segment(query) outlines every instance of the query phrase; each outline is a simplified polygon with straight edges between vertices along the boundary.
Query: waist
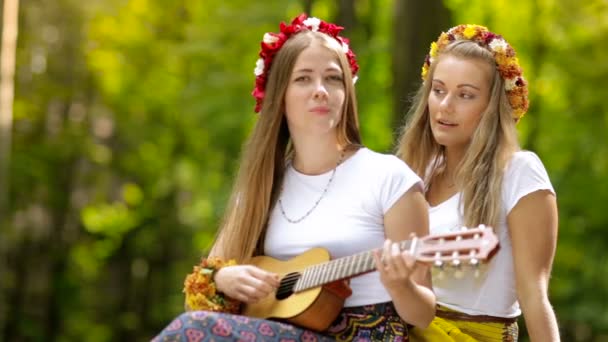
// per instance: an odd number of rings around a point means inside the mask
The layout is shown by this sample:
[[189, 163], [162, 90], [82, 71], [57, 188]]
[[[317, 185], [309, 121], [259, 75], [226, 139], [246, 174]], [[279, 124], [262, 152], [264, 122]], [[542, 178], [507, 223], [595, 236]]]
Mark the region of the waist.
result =
[[441, 318], [446, 319], [457, 321], [462, 321], [484, 323], [497, 323], [512, 324], [517, 322], [518, 317], [501, 317], [486, 315], [471, 315], [464, 313], [448, 309], [444, 307], [438, 306], [436, 312], [436, 316]]
[[350, 279], [350, 286], [353, 292], [351, 296], [346, 299], [344, 306], [347, 307], [353, 307], [369, 305], [392, 301], [390, 296], [382, 284], [380, 280], [378, 271], [365, 274]]

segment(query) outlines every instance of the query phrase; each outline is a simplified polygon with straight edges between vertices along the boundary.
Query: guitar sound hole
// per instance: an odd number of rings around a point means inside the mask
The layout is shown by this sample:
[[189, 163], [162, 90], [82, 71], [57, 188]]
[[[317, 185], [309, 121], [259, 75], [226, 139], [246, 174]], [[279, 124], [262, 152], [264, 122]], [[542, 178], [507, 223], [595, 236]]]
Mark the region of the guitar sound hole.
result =
[[297, 272], [291, 272], [281, 279], [280, 284], [277, 290], [276, 295], [276, 300], [281, 300], [287, 298], [293, 294], [293, 290], [296, 283], [299, 278], [300, 278], [301, 274]]

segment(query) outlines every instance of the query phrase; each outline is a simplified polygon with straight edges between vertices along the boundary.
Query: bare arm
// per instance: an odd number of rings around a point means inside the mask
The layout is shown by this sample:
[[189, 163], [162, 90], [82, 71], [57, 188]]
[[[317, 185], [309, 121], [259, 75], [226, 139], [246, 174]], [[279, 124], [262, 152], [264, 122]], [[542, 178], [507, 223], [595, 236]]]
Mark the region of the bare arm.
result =
[[518, 297], [531, 341], [560, 341], [559, 332], [556, 318], [548, 298], [548, 285], [551, 269], [556, 247], [558, 226], [557, 209], [555, 196], [547, 190], [533, 192], [523, 197], [509, 214], [507, 220], [510, 235], [512, 242], [517, 291]]
[[[392, 298], [396, 309], [401, 318], [407, 322], [419, 327], [426, 327], [433, 319], [435, 312], [435, 296], [431, 289], [431, 277], [429, 269], [426, 265], [417, 264], [409, 252], [400, 252], [387, 241], [384, 250], [385, 256], [390, 255], [384, 266], [380, 264], [379, 255], [376, 256], [376, 265], [380, 272], [381, 280]], [[426, 236], [429, 232], [429, 224], [427, 204], [419, 187], [415, 186], [402, 196], [385, 215], [384, 222], [386, 236], [388, 240], [396, 242], [408, 239], [412, 233], [418, 236]]]
[[[264, 298], [276, 290], [279, 284], [279, 278], [278, 274], [272, 273], [252, 265], [236, 265], [222, 268], [215, 273], [214, 278], [216, 284], [217, 290], [225, 294], [230, 297], [245, 303], [254, 303]], [[221, 257], [224, 255], [223, 244], [223, 235], [220, 233], [208, 256], [217, 256]]]
[[218, 290], [233, 298], [245, 303], [254, 303], [264, 298], [274, 292], [279, 285], [279, 276], [252, 265], [237, 265], [224, 267], [215, 273], [215, 281]]

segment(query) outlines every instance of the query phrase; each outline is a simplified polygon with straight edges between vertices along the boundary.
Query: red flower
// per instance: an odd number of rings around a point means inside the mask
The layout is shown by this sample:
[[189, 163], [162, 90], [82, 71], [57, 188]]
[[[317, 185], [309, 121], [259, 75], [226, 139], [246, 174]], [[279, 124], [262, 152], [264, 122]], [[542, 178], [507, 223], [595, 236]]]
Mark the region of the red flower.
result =
[[[270, 43], [261, 42], [261, 49], [258, 56], [263, 59], [264, 65], [262, 74], [258, 75], [255, 80], [255, 86], [252, 95], [256, 100], [255, 112], [260, 112], [265, 93], [266, 80], [271, 68], [273, 60], [276, 54], [282, 47], [287, 40], [293, 35], [305, 30], [311, 30], [315, 28], [303, 24], [308, 19], [307, 15], [303, 13], [292, 20], [291, 24], [288, 25], [283, 22], [280, 23], [280, 29], [279, 33], [267, 33], [278, 40], [274, 42]], [[348, 44], [349, 40], [338, 35], [343, 29], [343, 27], [330, 23], [319, 20], [318, 32], [324, 33], [332, 37], [342, 44]], [[355, 55], [350, 48], [346, 54], [353, 77], [357, 74], [359, 68]]]

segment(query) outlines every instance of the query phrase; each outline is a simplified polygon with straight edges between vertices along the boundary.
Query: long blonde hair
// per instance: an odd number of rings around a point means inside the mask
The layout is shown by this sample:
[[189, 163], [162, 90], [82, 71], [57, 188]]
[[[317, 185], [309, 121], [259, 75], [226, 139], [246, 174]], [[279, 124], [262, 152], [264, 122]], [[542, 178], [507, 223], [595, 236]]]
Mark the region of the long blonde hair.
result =
[[211, 254], [225, 258], [234, 258], [239, 262], [245, 262], [253, 256], [263, 254], [263, 242], [270, 212], [278, 197], [285, 170], [286, 162], [293, 152], [284, 112], [285, 93], [296, 61], [301, 52], [316, 41], [334, 53], [344, 75], [345, 98], [340, 121], [337, 125], [338, 143], [343, 147], [361, 144], [356, 99], [351, 70], [347, 59], [340, 44], [333, 38], [323, 33], [310, 31], [302, 31], [289, 39], [277, 54], [270, 68], [268, 82], [260, 116], [244, 148], [239, 169], [218, 235]]
[[436, 142], [431, 131], [428, 104], [428, 98], [432, 87], [431, 83], [436, 66], [441, 59], [448, 55], [460, 58], [482, 60], [491, 65], [493, 72], [489, 102], [471, 139], [469, 146], [454, 175], [461, 193], [464, 226], [472, 227], [482, 224], [497, 227], [501, 212], [501, 191], [504, 172], [511, 155], [519, 149], [514, 121], [512, 117], [513, 110], [510, 105], [504, 87], [504, 81], [497, 70], [494, 58], [489, 51], [470, 41], [456, 41], [449, 44], [441, 53], [429, 69], [429, 75], [419, 89], [409, 112], [407, 121], [401, 132], [396, 154], [408, 164], [425, 182], [429, 186], [433, 179], [445, 171], [445, 148]]

